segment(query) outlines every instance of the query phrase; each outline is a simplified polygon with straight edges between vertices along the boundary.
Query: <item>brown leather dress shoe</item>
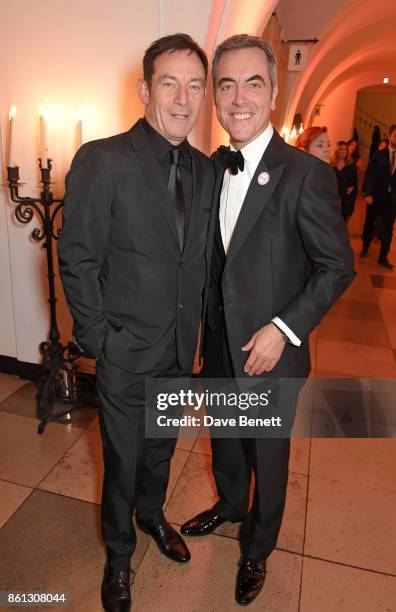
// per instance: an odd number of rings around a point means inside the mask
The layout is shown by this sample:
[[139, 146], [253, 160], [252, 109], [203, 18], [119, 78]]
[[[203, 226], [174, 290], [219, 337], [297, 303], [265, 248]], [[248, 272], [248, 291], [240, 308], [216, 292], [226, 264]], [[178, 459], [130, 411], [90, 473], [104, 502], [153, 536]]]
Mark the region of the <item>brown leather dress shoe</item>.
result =
[[203, 536], [211, 533], [220, 525], [224, 523], [227, 519], [213, 509], [209, 509], [200, 513], [182, 525], [181, 530], [181, 534], [189, 536]]
[[159, 548], [160, 552], [172, 560], [181, 563], [185, 563], [189, 561], [191, 557], [190, 553], [185, 543], [179, 534], [164, 518], [158, 524], [151, 524], [145, 523], [136, 516], [136, 523], [139, 529], [148, 534], [153, 538]]
[[266, 560], [260, 561], [248, 559], [245, 561], [241, 562], [237, 575], [235, 591], [235, 598], [237, 603], [244, 606], [249, 605], [259, 594], [265, 582], [266, 570]]
[[109, 567], [106, 567], [102, 584], [101, 591], [102, 604], [105, 611], [108, 612], [130, 612], [131, 608], [130, 581], [130, 570], [128, 569], [116, 570]]

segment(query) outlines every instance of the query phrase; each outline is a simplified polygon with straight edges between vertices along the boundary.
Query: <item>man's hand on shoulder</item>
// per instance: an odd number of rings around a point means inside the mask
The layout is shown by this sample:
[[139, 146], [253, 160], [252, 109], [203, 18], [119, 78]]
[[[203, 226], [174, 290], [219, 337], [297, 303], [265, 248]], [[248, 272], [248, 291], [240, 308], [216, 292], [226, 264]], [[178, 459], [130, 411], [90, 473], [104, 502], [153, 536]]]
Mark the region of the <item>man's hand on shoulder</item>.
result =
[[249, 376], [257, 375], [261, 375], [262, 373], [271, 371], [277, 364], [283, 352], [286, 342], [284, 336], [274, 323], [269, 323], [257, 331], [246, 344], [242, 347], [241, 351], [251, 351], [243, 369]]

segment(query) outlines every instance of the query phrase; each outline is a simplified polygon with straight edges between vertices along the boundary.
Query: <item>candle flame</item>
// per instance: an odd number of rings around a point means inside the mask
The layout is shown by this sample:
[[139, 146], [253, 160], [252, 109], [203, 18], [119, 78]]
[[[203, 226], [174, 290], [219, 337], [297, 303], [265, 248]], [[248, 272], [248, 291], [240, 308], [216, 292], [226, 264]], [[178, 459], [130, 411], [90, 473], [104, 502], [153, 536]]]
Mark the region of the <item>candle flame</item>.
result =
[[283, 126], [281, 132], [282, 135], [285, 135], [286, 134], [288, 130], [287, 130], [286, 126]]
[[293, 127], [291, 134], [292, 139], [293, 138], [296, 138], [297, 134], [297, 131], [295, 127]]
[[75, 114], [75, 121], [78, 122], [82, 121], [83, 119], [83, 115], [81, 111], [82, 110], [78, 110]]
[[302, 134], [304, 130], [303, 123], [301, 123], [300, 126], [299, 130], [299, 134]]
[[42, 118], [47, 119], [47, 113], [46, 109], [42, 106], [40, 106], [38, 110], [40, 117], [44, 117]]
[[15, 117], [15, 116], [17, 112], [16, 106], [12, 105], [14, 106], [11, 106], [9, 113], [9, 117], [10, 119], [14, 117]]

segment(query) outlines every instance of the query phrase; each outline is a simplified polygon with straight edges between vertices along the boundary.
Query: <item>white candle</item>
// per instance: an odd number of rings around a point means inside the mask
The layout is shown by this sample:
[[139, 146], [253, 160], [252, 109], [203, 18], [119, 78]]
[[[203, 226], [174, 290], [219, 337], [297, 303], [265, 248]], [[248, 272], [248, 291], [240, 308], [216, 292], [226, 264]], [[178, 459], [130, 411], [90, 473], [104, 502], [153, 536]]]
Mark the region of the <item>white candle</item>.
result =
[[48, 153], [46, 141], [46, 124], [45, 109], [42, 107], [39, 108], [40, 122], [40, 151], [41, 163], [43, 169], [48, 167], [47, 159], [48, 157]]
[[14, 124], [16, 112], [16, 106], [11, 106], [9, 113], [9, 121], [8, 140], [7, 165], [10, 167], [15, 166], [14, 151], [14, 138], [13, 134], [14, 130]]
[[77, 148], [78, 148], [82, 145], [83, 141], [83, 132], [82, 117], [80, 113], [76, 113], [76, 138]]

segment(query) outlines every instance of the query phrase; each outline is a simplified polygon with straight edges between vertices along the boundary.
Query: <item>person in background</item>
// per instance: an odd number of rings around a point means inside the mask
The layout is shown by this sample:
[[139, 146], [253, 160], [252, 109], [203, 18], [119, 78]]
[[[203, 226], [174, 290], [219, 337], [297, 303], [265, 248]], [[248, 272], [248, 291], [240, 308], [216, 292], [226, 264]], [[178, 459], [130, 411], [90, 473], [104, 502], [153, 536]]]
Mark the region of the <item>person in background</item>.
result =
[[356, 166], [348, 155], [348, 147], [346, 141], [338, 141], [330, 163], [332, 166], [336, 175], [338, 192], [341, 202], [341, 209], [344, 220], [348, 221], [354, 210], [357, 193], [358, 180]]
[[361, 155], [360, 157], [358, 142], [355, 138], [354, 138], [347, 141], [348, 151], [349, 157], [352, 158], [353, 162], [357, 165], [358, 165]]
[[388, 138], [384, 138], [380, 140], [378, 146], [378, 150], [387, 149], [388, 149], [389, 145], [389, 140]]
[[396, 212], [396, 124], [392, 124], [389, 131], [389, 149], [377, 150], [369, 163], [366, 173], [364, 188], [366, 206], [366, 215], [362, 238], [363, 246], [360, 256], [366, 258], [373, 235], [376, 220], [381, 216], [381, 248], [377, 263], [391, 271], [394, 266], [388, 261], [388, 254], [390, 249]]
[[305, 129], [297, 138], [295, 145], [296, 147], [304, 150], [325, 162], [329, 164], [330, 158], [330, 142], [326, 127], [313, 126]]
[[370, 147], [369, 159], [371, 159], [373, 155], [378, 148], [379, 143], [381, 139], [381, 134], [380, 129], [378, 125], [375, 125], [373, 129], [371, 146]]

